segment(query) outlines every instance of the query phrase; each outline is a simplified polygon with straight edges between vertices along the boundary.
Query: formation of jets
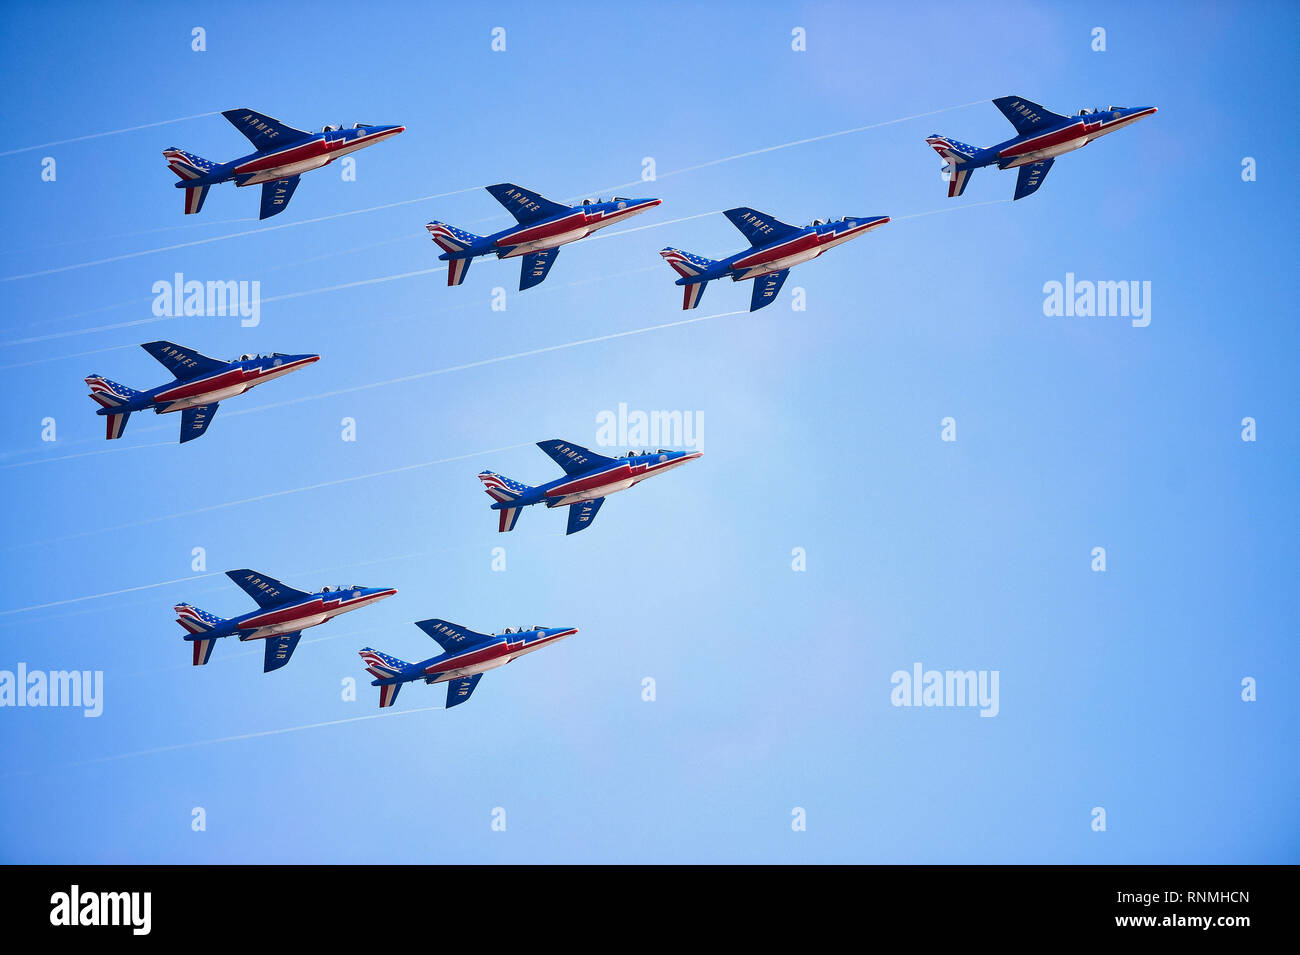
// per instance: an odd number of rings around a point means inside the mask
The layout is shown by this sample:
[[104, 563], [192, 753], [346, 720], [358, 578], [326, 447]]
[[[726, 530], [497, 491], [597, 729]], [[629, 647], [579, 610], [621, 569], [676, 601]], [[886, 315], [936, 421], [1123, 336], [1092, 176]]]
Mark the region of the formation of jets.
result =
[[[404, 132], [405, 126], [326, 126], [318, 133], [304, 131], [247, 108], [222, 113], [251, 143], [255, 152], [220, 165], [174, 147], [163, 152], [185, 195], [184, 213], [198, 214], [212, 185], [233, 181], [238, 186], [262, 185], [261, 220], [285, 210], [303, 173]], [[425, 226], [447, 267], [447, 286], [461, 286], [475, 257], [520, 258], [520, 291], [542, 284], [563, 247], [660, 205], [660, 198], [587, 199], [570, 206], [510, 182], [485, 188], [516, 219], [513, 226], [483, 237], [436, 220]], [[133, 411], [181, 412], [181, 443], [204, 434], [221, 401], [319, 360], [316, 354], [243, 355], [232, 361], [213, 359], [171, 342], [155, 341], [141, 346], [171, 372], [175, 380], [141, 393], [97, 374], [85, 379], [106, 423], [106, 438], [120, 438]], [[890, 222], [890, 216], [847, 216], [795, 226], [752, 208], [739, 206], [724, 213], [750, 246], [717, 261], [669, 246], [659, 253], [678, 274], [683, 309], [697, 308], [709, 281], [753, 281], [750, 312], [775, 302], [791, 268]], [[936, 134], [925, 140], [943, 159], [949, 197], [961, 197], [975, 168], [1018, 169], [1015, 200], [1037, 192], [1056, 158], [1157, 112], [1156, 107], [1112, 107], [1064, 116], [1016, 95], [992, 101], [1017, 130], [1014, 138], [982, 149]], [[265, 641], [264, 672], [286, 666], [304, 630], [397, 593], [393, 588], [343, 587], [304, 592], [246, 568], [226, 574], [259, 605], [256, 610], [226, 620], [183, 602], [174, 607], [197, 666], [208, 664], [215, 642], [222, 637]], [[498, 532], [513, 531], [523, 509], [536, 504], [568, 508], [566, 535], [589, 528], [606, 497], [702, 456], [685, 450], [632, 451], [613, 458], [555, 438], [537, 444], [564, 472], [563, 476], [534, 487], [486, 470], [477, 475], [498, 514]], [[447, 683], [446, 708], [468, 701], [483, 673], [577, 633], [577, 628], [506, 628], [502, 634], [480, 633], [435, 617], [416, 623], [443, 651], [419, 663], [409, 663], [368, 647], [359, 652], [384, 709], [392, 705], [405, 682]]]

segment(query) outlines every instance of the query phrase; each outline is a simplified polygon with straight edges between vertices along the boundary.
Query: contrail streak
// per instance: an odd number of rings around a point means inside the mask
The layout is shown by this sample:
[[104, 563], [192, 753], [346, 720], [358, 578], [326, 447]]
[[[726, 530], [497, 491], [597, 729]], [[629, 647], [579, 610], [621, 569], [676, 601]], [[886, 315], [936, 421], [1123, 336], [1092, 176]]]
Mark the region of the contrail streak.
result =
[[67, 139], [0, 152], [1, 157], [62, 145], [131, 132], [220, 114], [220, 110], [203, 113], [102, 132], [75, 137]]
[[177, 250], [249, 235], [259, 234], [396, 207], [438, 198], [443, 198], [477, 190], [482, 187], [476, 186], [462, 189], [383, 204], [371, 207], [237, 232], [151, 249], [128, 253], [101, 259], [0, 278], [0, 283], [8, 282], [54, 274], [151, 255], [157, 253]]
[[[60, 537], [29, 541], [5, 549], [11, 550], [44, 544], [59, 543], [107, 532], [114, 532], [205, 513], [319, 489], [353, 483], [373, 478], [411, 471], [530, 446], [532, 443], [523, 443], [402, 466], [262, 494], [242, 499], [223, 502], [180, 512], [143, 519], [114, 526]], [[1, 611], [1, 616], [123, 593], [141, 587], [106, 594], [100, 594], [47, 604]]]
[[[217, 744], [255, 739], [370, 720], [427, 712], [444, 709], [439, 706], [425, 706], [412, 709], [396, 710], [307, 724], [181, 743], [67, 763], [55, 768], [73, 768]], [[32, 775], [37, 770], [19, 770], [4, 774], [4, 778]]]

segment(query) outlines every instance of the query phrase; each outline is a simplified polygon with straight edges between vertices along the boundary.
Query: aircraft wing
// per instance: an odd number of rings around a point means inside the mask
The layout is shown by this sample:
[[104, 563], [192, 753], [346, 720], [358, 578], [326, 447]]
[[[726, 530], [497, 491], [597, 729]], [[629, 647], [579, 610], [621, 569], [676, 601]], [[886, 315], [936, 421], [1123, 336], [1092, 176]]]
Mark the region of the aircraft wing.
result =
[[288, 662], [301, 637], [301, 631], [294, 631], [273, 636], [265, 640], [264, 659], [264, 672], [270, 672], [285, 666]]
[[290, 177], [263, 183], [259, 219], [263, 220], [278, 214], [286, 209], [300, 181], [300, 176], [295, 175]]
[[275, 579], [246, 568], [226, 572], [227, 576], [249, 595], [261, 608], [272, 607], [291, 601], [308, 597], [307, 593], [290, 587]]
[[218, 403], [214, 402], [206, 405], [189, 408], [182, 411], [182, 419], [180, 431], [180, 443], [185, 443], [200, 437], [206, 430], [218, 409]]
[[750, 310], [751, 312], [770, 304], [774, 301], [789, 274], [789, 269], [784, 269], [780, 271], [760, 276], [753, 280], [754, 287], [752, 293]]
[[447, 686], [448, 687], [446, 708], [450, 708], [467, 701], [482, 677], [482, 673], [477, 673], [467, 677], [448, 681]]
[[1040, 187], [1055, 160], [1050, 158], [1039, 162], [1025, 165], [1018, 168], [1018, 176], [1016, 190], [1013, 198], [1017, 200], [1031, 195]]
[[449, 653], [461, 650], [492, 639], [491, 635], [479, 633], [441, 619], [435, 618], [416, 622], [416, 625], [439, 644], [444, 651]]
[[581, 474], [600, 466], [612, 464], [615, 459], [594, 453], [584, 447], [557, 439], [537, 443], [538, 447], [546, 453], [569, 475]]
[[558, 247], [542, 251], [525, 254], [522, 259], [521, 275], [519, 289], [524, 290], [537, 286], [544, 281], [559, 252]]
[[571, 211], [572, 207], [546, 199], [539, 194], [530, 190], [524, 189], [513, 183], [502, 183], [486, 187], [487, 191], [512, 214], [520, 225], [525, 225]]
[[733, 208], [723, 213], [753, 246], [766, 245], [780, 240], [801, 231], [798, 227], [788, 224], [748, 207]]
[[226, 367], [229, 363], [206, 357], [193, 350], [165, 341], [153, 341], [140, 346], [165, 367], [178, 379], [183, 381], [214, 373]]
[[566, 535], [571, 535], [589, 526], [594, 519], [605, 498], [601, 497], [592, 500], [574, 504], [569, 507], [568, 521]]
[[256, 150], [262, 152], [277, 148], [282, 145], [310, 136], [309, 132], [297, 129], [258, 112], [242, 108], [223, 111], [223, 115], [247, 138]]
[[1012, 124], [1020, 135], [1032, 135], [1060, 121], [1067, 121], [1067, 117], [1049, 111], [1040, 105], [1017, 96], [1006, 96], [992, 100], [994, 104]]

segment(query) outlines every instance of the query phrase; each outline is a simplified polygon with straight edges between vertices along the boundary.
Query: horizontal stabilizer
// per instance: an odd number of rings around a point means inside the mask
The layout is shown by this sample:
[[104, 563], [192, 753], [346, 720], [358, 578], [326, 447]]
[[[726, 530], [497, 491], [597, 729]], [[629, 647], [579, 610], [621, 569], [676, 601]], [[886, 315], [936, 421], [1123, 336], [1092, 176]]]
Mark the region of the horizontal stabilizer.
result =
[[106, 424], [106, 439], [109, 440], [120, 438], [123, 434], [131, 413], [131, 412], [112, 413], [105, 416]]
[[601, 497], [588, 501], [581, 502], [571, 505], [569, 509], [566, 536], [579, 532], [589, 526], [594, 519], [605, 498]]
[[520, 507], [507, 507], [499, 510], [499, 532], [508, 532], [513, 530], [523, 509]]
[[192, 641], [192, 662], [194, 666], [199, 666], [206, 665], [209, 661], [214, 647], [216, 643], [216, 638], [200, 638]]
[[451, 708], [467, 701], [478, 684], [483, 674], [477, 673], [467, 677], [452, 680], [447, 682], [447, 697], [446, 708]]
[[[215, 167], [214, 163], [182, 150], [172, 147], [164, 150], [163, 156], [167, 159], [169, 168], [184, 184], [201, 179], [211, 173]], [[211, 184], [184, 188], [184, 214], [196, 214], [201, 211], [210, 186]]]
[[434, 618], [417, 622], [416, 625], [439, 644], [444, 651], [450, 653], [491, 640], [491, 635], [480, 633], [442, 619]]
[[557, 439], [546, 440], [536, 445], [547, 454], [569, 475], [581, 474], [599, 467], [612, 464], [614, 459], [595, 453], [584, 447]]
[[395, 701], [400, 691], [402, 683], [393, 683], [387, 684], [379, 686], [380, 694], [380, 707], [383, 708], [391, 707]]
[[250, 141], [254, 148], [260, 152], [271, 150], [312, 135], [306, 131], [297, 129], [268, 116], [252, 110], [241, 108], [223, 111], [223, 116]]
[[265, 640], [264, 672], [271, 672], [287, 665], [301, 637], [301, 631], [293, 631], [288, 633], [278, 634]]
[[226, 575], [251, 597], [262, 608], [273, 607], [310, 596], [305, 592], [292, 588], [273, 578], [246, 568], [238, 570], [227, 571]]
[[176, 622], [182, 626], [187, 632], [186, 640], [193, 643], [192, 660], [194, 666], [206, 665], [210, 659], [217, 638], [204, 636], [210, 631], [223, 622], [222, 618], [216, 616], [187, 603], [181, 603], [174, 607], [177, 617]]

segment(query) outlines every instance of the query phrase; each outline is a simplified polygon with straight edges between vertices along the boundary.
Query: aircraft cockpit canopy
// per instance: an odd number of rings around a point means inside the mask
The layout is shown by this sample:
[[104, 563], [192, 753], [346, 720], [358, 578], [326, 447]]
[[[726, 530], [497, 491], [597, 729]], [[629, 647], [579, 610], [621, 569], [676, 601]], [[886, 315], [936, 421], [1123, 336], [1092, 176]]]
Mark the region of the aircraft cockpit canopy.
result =
[[339, 131], [343, 129], [343, 124], [327, 124], [322, 129], [322, 133], [327, 133]]

